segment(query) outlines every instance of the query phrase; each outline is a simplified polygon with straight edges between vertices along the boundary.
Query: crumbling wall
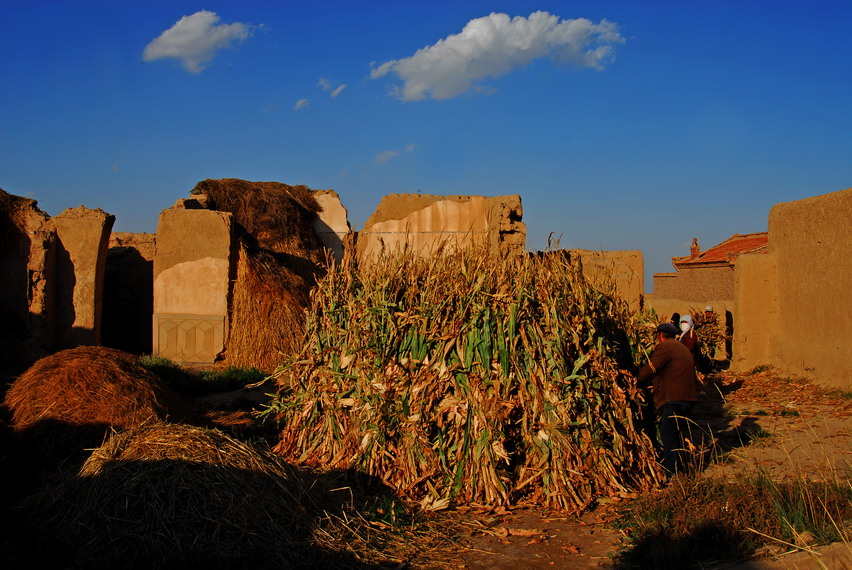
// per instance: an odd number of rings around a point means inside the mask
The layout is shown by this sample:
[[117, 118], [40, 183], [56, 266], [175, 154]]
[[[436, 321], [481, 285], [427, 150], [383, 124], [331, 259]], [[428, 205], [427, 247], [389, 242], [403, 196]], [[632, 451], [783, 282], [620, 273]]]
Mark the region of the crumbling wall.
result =
[[571, 257], [580, 259], [584, 275], [591, 281], [599, 286], [606, 287], [613, 287], [616, 293], [628, 302], [631, 311], [637, 311], [642, 308], [644, 288], [644, 261], [642, 252], [638, 250], [620, 251], [601, 251], [573, 249], [567, 251]]
[[312, 194], [321, 208], [314, 224], [315, 229], [323, 245], [330, 250], [334, 259], [339, 263], [343, 258], [347, 237], [351, 231], [351, 227], [348, 221], [348, 213], [342, 203], [338, 194], [332, 190], [313, 190]]
[[738, 370], [747, 370], [759, 364], [772, 364], [788, 375], [809, 377], [822, 384], [848, 389], [852, 383], [852, 343], [848, 340], [852, 326], [852, 259], [847, 252], [852, 236], [852, 188], [794, 202], [776, 204], [769, 214], [769, 259], [753, 259], [760, 254], [742, 255], [736, 266], [745, 258], [749, 262], [739, 271], [736, 293], [737, 306], [749, 310], [749, 321], [741, 320], [734, 337], [735, 365]]
[[493, 252], [505, 255], [524, 252], [526, 231], [522, 218], [521, 200], [519, 194], [493, 197], [450, 195], [446, 196], [411, 194], [392, 194], [384, 197], [357, 237], [358, 260], [372, 259], [384, 252], [390, 252], [407, 248], [419, 255], [428, 256], [444, 248], [488, 247]]
[[81, 345], [99, 345], [101, 341], [101, 319], [103, 307], [103, 285], [109, 237], [115, 218], [102, 210], [80, 207], [67, 209], [53, 218], [59, 242], [57, 249], [57, 310], [56, 331], [58, 348], [75, 347]]
[[181, 363], [211, 364], [225, 346], [229, 304], [235, 259], [232, 213], [190, 208], [165, 209], [160, 215], [157, 233], [156, 252], [153, 269], [154, 353]]
[[152, 353], [153, 282], [153, 267], [156, 244], [155, 234], [145, 233], [129, 233], [113, 232], [110, 237], [106, 265], [104, 287], [104, 310], [102, 322], [102, 344], [106, 346], [138, 354]]
[[39, 209], [35, 200], [9, 194], [0, 189], [0, 281], [0, 342], [3, 348], [1, 357], [6, 361], [25, 359], [27, 354], [38, 358], [43, 350], [52, 347], [54, 340], [53, 305], [54, 287], [56, 234], [55, 225], [48, 215]]

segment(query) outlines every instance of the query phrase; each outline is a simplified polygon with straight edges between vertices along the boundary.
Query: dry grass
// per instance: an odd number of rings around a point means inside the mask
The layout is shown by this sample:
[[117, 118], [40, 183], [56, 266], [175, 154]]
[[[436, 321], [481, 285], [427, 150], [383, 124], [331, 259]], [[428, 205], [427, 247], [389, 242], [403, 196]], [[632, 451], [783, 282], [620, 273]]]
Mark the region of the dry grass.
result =
[[281, 393], [265, 413], [283, 428], [276, 451], [291, 461], [324, 468], [355, 469], [379, 478], [400, 494], [422, 501], [424, 507], [433, 509], [456, 503], [502, 504], [525, 501], [575, 510], [587, 509], [597, 497], [627, 494], [653, 486], [659, 475], [649, 440], [638, 431], [641, 396], [630, 373], [643, 357], [639, 328], [623, 301], [601, 292], [584, 279], [579, 267], [560, 255], [495, 259], [479, 250], [424, 260], [405, 254], [386, 257], [360, 271], [351, 266], [333, 268], [313, 294], [304, 353], [289, 360], [276, 373]]
[[154, 419], [172, 419], [181, 420], [192, 418], [192, 414], [178, 396], [155, 376], [140, 365], [136, 356], [114, 349], [93, 346], [64, 350], [40, 359], [11, 385], [3, 403], [11, 412], [13, 424], [16, 429], [26, 429], [44, 421], [53, 421], [71, 425], [96, 424], [118, 428], [130, 428]]
[[667, 567], [690, 568], [748, 559], [759, 545], [778, 541], [783, 544], [805, 546], [800, 537], [808, 536], [811, 544], [824, 544], [849, 540], [848, 528], [852, 520], [852, 489], [847, 481], [812, 482], [805, 479], [776, 482], [758, 471], [745, 473], [733, 482], [702, 476], [676, 478], [668, 488], [643, 496], [630, 505], [619, 524], [628, 530], [633, 546], [621, 554], [622, 563], [641, 567]]
[[350, 508], [351, 489], [330, 490], [327, 482], [300, 471], [269, 454], [212, 430], [155, 422], [116, 435], [94, 452], [77, 475], [30, 498], [24, 506], [37, 533], [63, 552], [69, 567], [104, 568], [114, 567], [135, 568], [207, 567], [211, 568], [358, 567], [368, 561], [398, 564], [412, 553], [414, 548], [435, 540], [414, 527], [393, 529]]

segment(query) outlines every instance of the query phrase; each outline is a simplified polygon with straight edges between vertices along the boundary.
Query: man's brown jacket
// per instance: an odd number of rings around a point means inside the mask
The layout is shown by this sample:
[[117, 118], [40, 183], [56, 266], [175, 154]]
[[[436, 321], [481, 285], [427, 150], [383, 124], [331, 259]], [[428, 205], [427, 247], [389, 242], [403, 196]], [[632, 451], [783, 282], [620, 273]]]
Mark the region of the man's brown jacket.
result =
[[694, 361], [689, 349], [677, 340], [667, 339], [657, 345], [651, 356], [651, 362], [643, 367], [639, 372], [638, 379], [641, 385], [649, 379], [653, 379], [653, 396], [655, 408], [659, 409], [665, 403], [675, 401], [697, 401], [698, 387]]

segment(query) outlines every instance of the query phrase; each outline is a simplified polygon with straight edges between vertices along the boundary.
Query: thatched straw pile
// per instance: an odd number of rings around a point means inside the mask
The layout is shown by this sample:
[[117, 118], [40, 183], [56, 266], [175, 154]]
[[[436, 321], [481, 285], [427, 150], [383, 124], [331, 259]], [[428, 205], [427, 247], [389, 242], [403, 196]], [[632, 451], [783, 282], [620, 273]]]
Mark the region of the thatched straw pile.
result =
[[600, 292], [585, 280], [579, 267], [562, 256], [494, 258], [483, 252], [467, 252], [422, 261], [410, 255], [388, 256], [360, 272], [351, 266], [333, 268], [313, 292], [305, 350], [276, 371], [280, 393], [265, 412], [283, 427], [275, 451], [291, 461], [330, 468], [354, 468], [379, 478], [404, 495], [434, 508], [454, 502], [509, 503], [523, 500], [574, 510], [586, 509], [597, 497], [618, 495], [648, 488], [659, 476], [650, 441], [639, 430], [638, 414], [642, 401], [631, 372], [643, 357], [639, 332], [625, 302]]
[[25, 504], [35, 528], [44, 531], [68, 550], [69, 562], [80, 567], [167, 568], [187, 567], [286, 567], [286, 562], [303, 562], [317, 556], [309, 543], [316, 498], [323, 496], [316, 492], [310, 497], [296, 470], [274, 457], [213, 430], [174, 424], [152, 423], [116, 435], [92, 454], [76, 476], [35, 496]]
[[291, 186], [276, 182], [252, 182], [236, 179], [208, 179], [198, 183], [191, 193], [207, 195], [210, 208], [233, 213], [240, 237], [240, 250], [237, 279], [234, 285], [230, 330], [225, 359], [229, 365], [256, 367], [270, 371], [281, 361], [280, 353], [289, 354], [298, 349], [304, 331], [305, 311], [309, 301], [308, 292], [315, 284], [317, 276], [323, 274], [324, 250], [314, 228], [314, 220], [321, 207], [306, 186]]
[[39, 360], [11, 385], [6, 395], [4, 403], [11, 413], [14, 427], [19, 430], [33, 427], [42, 422], [57, 422], [72, 426], [101, 425], [116, 428], [134, 427], [154, 419], [185, 420], [193, 416], [179, 396], [166, 386], [155, 376], [140, 365], [136, 356], [114, 349], [104, 347], [86, 346], [61, 351]]

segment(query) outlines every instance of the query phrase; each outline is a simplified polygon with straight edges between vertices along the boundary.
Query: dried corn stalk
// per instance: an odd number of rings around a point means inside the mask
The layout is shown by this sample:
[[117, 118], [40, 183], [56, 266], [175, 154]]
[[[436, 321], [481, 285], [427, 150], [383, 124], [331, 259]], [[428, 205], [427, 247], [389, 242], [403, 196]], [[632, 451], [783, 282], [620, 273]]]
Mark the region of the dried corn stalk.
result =
[[600, 291], [583, 279], [581, 269], [559, 253], [496, 259], [482, 252], [448, 254], [426, 261], [407, 254], [388, 256], [360, 272], [351, 265], [333, 268], [313, 292], [304, 352], [277, 369], [279, 393], [264, 414], [279, 421], [282, 429], [276, 452], [293, 461], [335, 469], [355, 468], [380, 478], [399, 492], [431, 506], [465, 502], [505, 504], [523, 500], [581, 511], [598, 497], [628, 493], [648, 487], [659, 475], [648, 439], [639, 432], [640, 395], [630, 373], [644, 358], [637, 327], [624, 302]]

